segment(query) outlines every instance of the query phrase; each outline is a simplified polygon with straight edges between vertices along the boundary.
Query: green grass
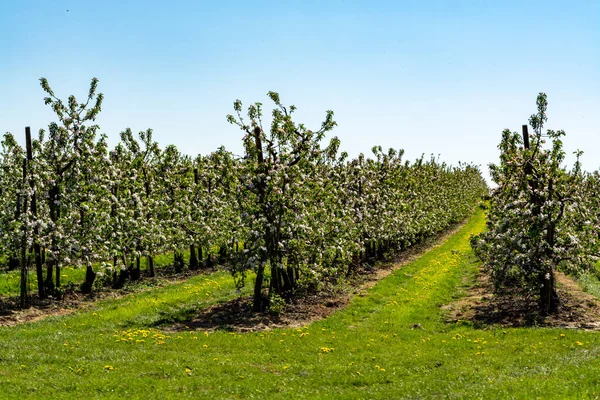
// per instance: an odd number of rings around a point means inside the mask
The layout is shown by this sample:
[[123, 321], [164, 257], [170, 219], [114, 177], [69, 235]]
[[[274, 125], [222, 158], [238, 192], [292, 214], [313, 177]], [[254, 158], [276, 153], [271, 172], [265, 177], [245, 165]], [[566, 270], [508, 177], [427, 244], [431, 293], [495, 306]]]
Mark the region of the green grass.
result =
[[585, 291], [589, 293], [598, 298], [600, 298], [600, 282], [596, 273], [586, 273], [578, 276], [577, 280], [583, 289]]
[[[500, 328], [475, 329], [469, 324], [446, 324], [440, 306], [457, 297], [468, 282], [472, 282], [478, 267], [469, 249], [469, 236], [482, 230], [486, 221], [482, 211], [477, 211], [465, 227], [439, 247], [394, 273], [327, 319], [299, 329], [283, 329], [243, 334], [220, 331], [209, 333], [200, 332], [164, 333], [151, 328], [162, 321], [181, 320], [207, 305], [235, 297], [236, 293], [231, 278], [225, 273], [193, 277], [189, 281], [98, 303], [92, 310], [68, 316], [50, 318], [36, 323], [0, 329], [0, 398], [44, 398], [112, 398], [116, 399], [175, 398], [311, 398], [369, 399], [422, 398], [588, 398], [600, 394], [600, 335], [591, 332], [541, 328], [504, 329]], [[417, 322], [424, 329], [412, 328]]]
[[[0, 296], [19, 296], [20, 280], [20, 271], [0, 271]], [[66, 286], [83, 282], [85, 277], [85, 269], [82, 268], [65, 267], [61, 269], [61, 283]], [[37, 293], [37, 282], [35, 272], [34, 270], [30, 270], [28, 274], [28, 289], [30, 293]], [[46, 272], [44, 269], [44, 277], [46, 276]]]
[[[20, 271], [17, 270], [9, 271], [4, 270], [0, 272], [0, 296], [10, 297], [19, 295], [20, 285]], [[85, 267], [65, 266], [61, 268], [61, 283], [62, 287], [76, 286], [81, 284], [85, 279]], [[155, 267], [157, 271], [167, 266], [173, 265], [173, 252], [162, 254], [154, 256]], [[31, 269], [28, 272], [28, 287], [29, 293], [37, 293], [37, 279], [35, 270]], [[188, 266], [190, 253], [189, 251], [184, 251], [184, 261]], [[145, 270], [146, 266], [145, 257], [141, 261], [141, 270]], [[46, 276], [46, 271], [44, 268], [44, 279]]]

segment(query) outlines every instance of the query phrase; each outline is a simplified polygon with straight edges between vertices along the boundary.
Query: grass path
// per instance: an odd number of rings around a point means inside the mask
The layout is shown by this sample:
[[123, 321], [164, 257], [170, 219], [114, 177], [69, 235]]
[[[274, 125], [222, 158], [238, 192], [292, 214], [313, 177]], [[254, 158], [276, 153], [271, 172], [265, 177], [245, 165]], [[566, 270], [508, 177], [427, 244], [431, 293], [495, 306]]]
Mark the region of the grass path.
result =
[[223, 273], [192, 278], [187, 282], [99, 303], [94, 310], [68, 316], [50, 318], [36, 323], [0, 329], [0, 398], [113, 398], [117, 399], [182, 398], [338, 398], [342, 399], [443, 398], [589, 398], [600, 394], [600, 337], [597, 333], [569, 330], [533, 328], [477, 330], [468, 325], [446, 324], [440, 306], [459, 296], [466, 283], [472, 281], [478, 267], [469, 249], [469, 236], [484, 229], [485, 216], [478, 210], [465, 226], [442, 245], [395, 272], [330, 317], [301, 329], [285, 329], [254, 333], [192, 332], [166, 334], [152, 328], [157, 322], [182, 319], [207, 305], [237, 296], [230, 277]]

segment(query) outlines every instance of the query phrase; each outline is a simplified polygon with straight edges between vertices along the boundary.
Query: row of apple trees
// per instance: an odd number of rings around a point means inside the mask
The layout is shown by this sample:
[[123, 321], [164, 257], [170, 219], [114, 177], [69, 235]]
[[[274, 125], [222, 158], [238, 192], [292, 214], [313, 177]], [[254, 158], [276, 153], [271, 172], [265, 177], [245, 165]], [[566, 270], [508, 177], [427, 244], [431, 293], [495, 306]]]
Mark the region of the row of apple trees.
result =
[[488, 224], [488, 230], [471, 241], [476, 253], [485, 264], [498, 290], [504, 290], [518, 288], [539, 299], [540, 312], [551, 315], [558, 310], [560, 299], [556, 290], [555, 272], [559, 270], [574, 275], [593, 269], [600, 256], [600, 176], [597, 172], [587, 173], [583, 171], [579, 160], [582, 153], [578, 150], [575, 164], [569, 169], [564, 163], [566, 155], [563, 146], [564, 131], [543, 130], [547, 117], [547, 96], [541, 92], [537, 98], [537, 113], [531, 116], [528, 124], [534, 129], [530, 136], [528, 125], [524, 125], [521, 134], [504, 130], [500, 144], [500, 163], [490, 165], [491, 176], [497, 186], [492, 190]]
[[[248, 271], [254, 271], [254, 309], [263, 310], [274, 296], [288, 296], [303, 288], [314, 288], [352, 273], [358, 265], [373, 262], [443, 230], [468, 216], [487, 188], [478, 169], [470, 165], [449, 166], [434, 159], [402, 160], [403, 152], [373, 147], [373, 156], [350, 159], [346, 153], [339, 151], [340, 141], [335, 138], [326, 143], [324, 138], [336, 125], [330, 110], [318, 130], [311, 130], [293, 120], [295, 106], [285, 107], [275, 92], [268, 95], [276, 105], [263, 129], [263, 109], [260, 103], [252, 104], [244, 114], [240, 100], [234, 103], [235, 114], [226, 118], [242, 130], [244, 154], [238, 157], [222, 148], [208, 155], [191, 158], [172, 146], [162, 148], [153, 140], [151, 129], [135, 135], [128, 129], [121, 133], [120, 143], [111, 150], [94, 121], [102, 108], [103, 94], [96, 94], [98, 80], [93, 79], [86, 99], [81, 103], [72, 95], [65, 103], [57, 97], [43, 77], [40, 84], [48, 96], [44, 99], [59, 119], [22, 148], [11, 134], [5, 134], [0, 155], [0, 194], [1, 254], [25, 276], [35, 272], [39, 297], [51, 296], [60, 285], [60, 270], [63, 265], [78, 265], [87, 270], [81, 290], [90, 292], [99, 273], [116, 288], [141, 276], [143, 266], [151, 277], [155, 272], [153, 257], [173, 251], [175, 271], [184, 269], [183, 251], [190, 253], [188, 268], [196, 269], [216, 262], [229, 267], [238, 285], [245, 285]], [[22, 287], [22, 304], [27, 300], [26, 287]]]

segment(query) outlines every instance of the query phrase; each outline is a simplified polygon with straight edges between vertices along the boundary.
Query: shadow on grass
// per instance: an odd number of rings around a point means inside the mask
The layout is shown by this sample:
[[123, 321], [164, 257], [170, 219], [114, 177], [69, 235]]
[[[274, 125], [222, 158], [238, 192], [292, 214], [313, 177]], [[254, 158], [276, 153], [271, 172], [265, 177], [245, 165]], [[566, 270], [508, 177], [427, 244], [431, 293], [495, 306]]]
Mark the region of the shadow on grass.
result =
[[199, 310], [183, 309], [177, 311], [155, 322], [155, 326], [162, 326], [164, 330], [173, 331], [200, 330], [220, 330], [241, 332], [258, 331], [277, 328], [284, 328], [305, 326], [316, 320], [324, 319], [338, 309], [342, 308], [348, 303], [349, 297], [336, 295], [331, 293], [326, 295], [322, 294], [294, 298], [286, 305], [280, 315], [267, 312], [256, 312], [252, 310], [252, 305], [250, 296], [241, 297], [217, 304]]

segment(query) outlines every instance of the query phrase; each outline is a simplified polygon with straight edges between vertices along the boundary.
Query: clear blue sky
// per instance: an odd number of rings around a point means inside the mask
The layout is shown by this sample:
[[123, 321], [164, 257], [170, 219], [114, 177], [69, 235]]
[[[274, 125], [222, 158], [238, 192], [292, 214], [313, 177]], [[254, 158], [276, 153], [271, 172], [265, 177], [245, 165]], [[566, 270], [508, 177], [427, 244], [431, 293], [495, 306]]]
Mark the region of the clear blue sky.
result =
[[241, 132], [224, 120], [238, 97], [246, 104], [259, 100], [269, 106], [268, 90], [279, 91], [284, 102], [298, 106], [298, 120], [317, 128], [326, 109], [333, 109], [339, 126], [333, 132], [342, 140], [342, 148], [354, 156], [377, 145], [404, 149], [411, 160], [422, 153], [439, 155], [446, 162], [473, 161], [487, 171], [487, 163], [497, 161], [497, 147], [502, 129], [518, 130], [534, 111], [537, 92], [547, 92], [549, 100], [549, 128], [567, 130], [566, 149], [570, 152], [580, 148], [586, 151], [583, 160], [585, 169], [600, 168], [600, 4], [599, 0], [548, 1], [351, 1], [149, 1], [1, 1], [0, 12], [0, 130], [22, 136], [26, 124], [36, 131], [54, 120], [50, 109], [44, 105], [38, 78], [46, 76], [58, 96], [85, 96], [92, 76], [100, 79], [99, 91], [107, 97], [97, 122], [115, 145], [120, 131], [130, 126], [135, 132], [152, 127], [161, 146], [172, 143], [188, 154], [207, 153], [222, 145], [239, 154], [241, 150]]

